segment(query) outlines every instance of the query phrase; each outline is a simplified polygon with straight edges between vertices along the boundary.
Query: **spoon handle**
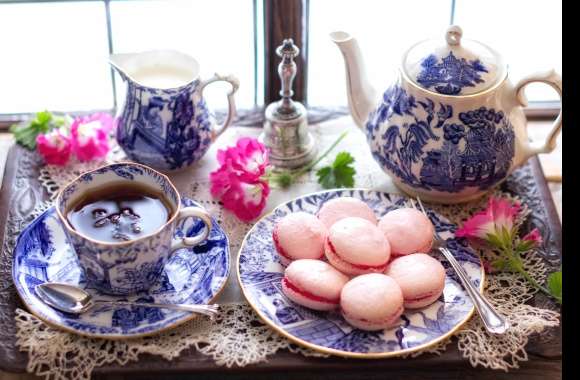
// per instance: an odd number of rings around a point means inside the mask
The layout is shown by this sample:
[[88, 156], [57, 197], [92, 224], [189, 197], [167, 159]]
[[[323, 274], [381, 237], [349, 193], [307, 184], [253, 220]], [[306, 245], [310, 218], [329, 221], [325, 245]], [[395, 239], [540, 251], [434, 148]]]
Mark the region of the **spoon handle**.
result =
[[469, 277], [461, 266], [456, 260], [451, 252], [445, 248], [438, 248], [440, 250], [455, 270], [462, 282], [464, 287], [471, 297], [481, 319], [486, 329], [493, 334], [502, 334], [506, 332], [509, 327], [509, 323], [502, 315], [501, 316], [489, 302], [474, 286], [471, 282]]
[[97, 304], [115, 306], [124, 306], [145, 307], [162, 308], [182, 311], [186, 311], [201, 314], [206, 315], [214, 319], [218, 313], [219, 309], [219, 305], [215, 304], [209, 305], [201, 305], [179, 304], [169, 304], [147, 303], [143, 303], [123, 301], [109, 301], [97, 300], [93, 302]]

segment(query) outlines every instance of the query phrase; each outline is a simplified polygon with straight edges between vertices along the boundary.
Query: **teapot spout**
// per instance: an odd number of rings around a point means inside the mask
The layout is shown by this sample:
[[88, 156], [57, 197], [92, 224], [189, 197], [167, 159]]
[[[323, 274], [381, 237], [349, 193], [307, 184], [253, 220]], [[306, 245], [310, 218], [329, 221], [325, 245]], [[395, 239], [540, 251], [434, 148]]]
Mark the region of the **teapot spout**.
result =
[[357, 40], [348, 33], [341, 31], [330, 32], [330, 38], [339, 48], [343, 56], [345, 63], [347, 82], [347, 90], [349, 110], [357, 126], [363, 128], [370, 113], [375, 108], [376, 95], [376, 91], [370, 84], [367, 77], [365, 67], [360, 49]]

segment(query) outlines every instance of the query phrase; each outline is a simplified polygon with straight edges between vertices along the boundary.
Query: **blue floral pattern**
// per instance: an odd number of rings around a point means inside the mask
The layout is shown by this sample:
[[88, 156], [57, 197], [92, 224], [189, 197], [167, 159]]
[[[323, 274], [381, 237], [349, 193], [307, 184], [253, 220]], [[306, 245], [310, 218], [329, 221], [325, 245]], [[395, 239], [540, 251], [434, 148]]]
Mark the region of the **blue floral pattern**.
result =
[[163, 170], [176, 170], [191, 165], [202, 157], [208, 149], [211, 143], [212, 134], [211, 127], [213, 121], [205, 102], [196, 89], [200, 82], [197, 80], [179, 89], [162, 90], [143, 87], [129, 81], [125, 106], [120, 117], [117, 133], [117, 141], [128, 157], [138, 162]]
[[422, 70], [417, 77], [416, 81], [428, 89], [432, 87], [439, 93], [447, 95], [459, 95], [464, 87], [473, 87], [479, 83], [485, 82], [481, 77], [481, 73], [489, 72], [479, 59], [468, 61], [464, 58], [457, 59], [451, 50], [448, 56], [444, 57], [439, 63], [436, 56], [432, 54], [425, 58], [421, 63]]
[[[388, 355], [408, 352], [441, 339], [470, 316], [473, 310], [473, 304], [446, 259], [438, 253], [433, 253], [446, 267], [446, 283], [444, 292], [440, 300], [425, 308], [417, 310], [406, 310], [399, 324], [393, 328], [377, 332], [367, 332], [351, 327], [338, 312], [317, 312], [293, 303], [282, 293], [281, 284], [284, 268], [279, 262], [271, 237], [272, 230], [278, 221], [289, 213], [299, 211], [316, 213], [325, 202], [336, 197], [349, 196], [362, 200], [372, 208], [378, 217], [393, 209], [405, 206], [406, 197], [366, 190], [332, 190], [302, 197], [279, 206], [273, 213], [259, 221], [248, 234], [240, 250], [238, 265], [241, 286], [246, 299], [265, 321], [298, 341], [318, 346], [320, 350], [337, 350], [344, 354], [358, 354], [371, 353]], [[461, 239], [454, 238], [455, 225], [428, 208], [428, 214], [436, 229], [449, 244], [451, 251], [474, 283], [480, 284], [483, 278], [483, 269], [479, 256]]]
[[469, 187], [473, 187], [482, 190], [488, 189], [507, 177], [515, 152], [515, 135], [511, 124], [503, 112], [483, 107], [465, 112], [460, 112], [455, 118], [453, 106], [442, 103], [437, 104], [429, 98], [422, 100], [407, 94], [406, 90], [397, 85], [387, 90], [380, 105], [370, 115], [365, 127], [367, 137], [373, 156], [377, 162], [404, 183], [415, 188], [454, 193]]
[[[73, 315], [57, 311], [47, 306], [37, 298], [34, 288], [37, 284], [48, 282], [63, 282], [83, 287], [97, 299], [108, 300], [169, 303], [204, 304], [215, 298], [224, 285], [229, 275], [230, 258], [228, 237], [214, 219], [212, 229], [207, 241], [195, 247], [177, 250], [161, 269], [161, 274], [150, 289], [131, 296], [111, 296], [87, 285], [86, 276], [57, 216], [53, 206], [32, 222], [21, 234], [14, 251], [13, 280], [17, 290], [23, 300], [32, 312], [55, 325], [87, 335], [99, 337], [129, 337], [152, 334], [180, 323], [192, 317], [191, 313], [166, 309], [121, 306], [117, 307], [97, 306], [82, 315]], [[190, 219], [180, 221], [173, 238], [180, 238], [184, 236], [195, 236], [203, 226], [202, 222]], [[182, 198], [183, 206], [200, 206], [192, 200]], [[129, 276], [142, 276], [142, 273], [133, 273]]]

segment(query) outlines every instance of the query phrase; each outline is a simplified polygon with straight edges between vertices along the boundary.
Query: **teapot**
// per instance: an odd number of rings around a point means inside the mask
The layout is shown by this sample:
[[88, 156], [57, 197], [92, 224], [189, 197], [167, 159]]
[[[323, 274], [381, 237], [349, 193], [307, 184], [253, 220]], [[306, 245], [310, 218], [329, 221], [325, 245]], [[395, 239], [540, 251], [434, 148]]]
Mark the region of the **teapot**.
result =
[[444, 203], [459, 203], [478, 198], [491, 188], [506, 179], [509, 174], [534, 154], [553, 152], [562, 127], [562, 112], [558, 115], [545, 142], [529, 142], [526, 128], [527, 122], [523, 109], [528, 104], [523, 89], [532, 82], [542, 82], [552, 86], [562, 97], [562, 78], [553, 70], [535, 73], [521, 79], [514, 86], [508, 78], [507, 66], [497, 52], [486, 45], [472, 40], [462, 39], [462, 29], [454, 24], [447, 29], [445, 39], [426, 40], [413, 45], [403, 56], [395, 82], [379, 97], [367, 79], [361, 53], [356, 39], [347, 33], [339, 31], [330, 34], [331, 39], [339, 48], [345, 61], [349, 110], [357, 126], [363, 129], [374, 158], [386, 173], [391, 176], [396, 186], [405, 193], [433, 202]]
[[[127, 92], [125, 102], [118, 115], [117, 142], [130, 159], [163, 171], [174, 171], [188, 167], [200, 159], [219, 135], [221, 135], [232, 122], [235, 112], [234, 94], [240, 85], [238, 79], [231, 75], [225, 76], [217, 74], [206, 80], [199, 79], [199, 64], [193, 57], [173, 50], [156, 50], [139, 53], [127, 54], [111, 54], [110, 63], [127, 83]], [[227, 81], [232, 87], [227, 95], [228, 103], [228, 114], [222, 126], [217, 126], [202, 94], [206, 86], [216, 81]]]

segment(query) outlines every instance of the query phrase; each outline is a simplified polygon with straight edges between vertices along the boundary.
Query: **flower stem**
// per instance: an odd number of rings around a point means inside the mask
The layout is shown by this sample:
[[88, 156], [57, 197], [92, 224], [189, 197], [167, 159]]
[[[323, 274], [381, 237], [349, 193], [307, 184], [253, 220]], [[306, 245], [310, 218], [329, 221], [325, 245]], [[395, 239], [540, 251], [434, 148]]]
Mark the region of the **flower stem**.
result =
[[299, 175], [309, 171], [327, 156], [340, 142], [340, 141], [344, 139], [348, 133], [348, 131], [344, 131], [330, 147], [320, 156], [314, 161], [309, 164], [303, 168], [297, 171], [294, 175]]
[[309, 171], [314, 167], [321, 161], [345, 138], [349, 131], [344, 131], [334, 142], [326, 151], [315, 160], [304, 167], [300, 169], [294, 171], [270, 172], [266, 174], [263, 178], [277, 185], [276, 187], [283, 188], [288, 186], [293, 183], [295, 179]]
[[523, 263], [519, 254], [513, 251], [512, 247], [506, 246], [504, 248], [504, 252], [509, 258], [510, 267], [525, 278], [533, 287], [549, 296], [558, 299], [561, 303], [561, 299], [553, 296], [549, 290], [545, 287], [539, 284], [523, 267]]

